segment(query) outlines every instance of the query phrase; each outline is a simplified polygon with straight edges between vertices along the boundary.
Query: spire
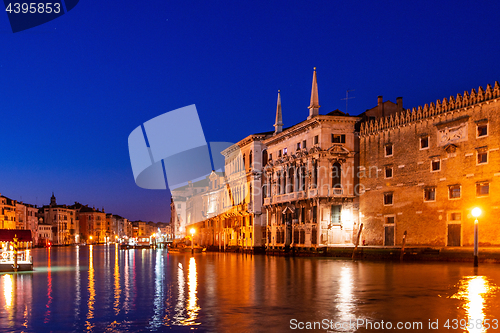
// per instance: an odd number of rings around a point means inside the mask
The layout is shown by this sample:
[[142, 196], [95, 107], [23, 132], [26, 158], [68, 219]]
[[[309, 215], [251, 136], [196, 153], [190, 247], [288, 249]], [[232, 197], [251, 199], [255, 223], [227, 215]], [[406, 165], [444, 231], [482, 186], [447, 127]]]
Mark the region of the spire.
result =
[[281, 100], [280, 95], [280, 90], [278, 90], [277, 104], [276, 115], [276, 121], [274, 125], [275, 129], [275, 134], [282, 132], [283, 125], [282, 118]]
[[316, 67], [314, 67], [313, 77], [311, 95], [310, 106], [308, 107], [310, 111], [309, 110], [309, 115], [308, 119], [309, 119], [315, 116], [319, 115], [319, 106], [320, 108], [318, 94], [317, 80]]

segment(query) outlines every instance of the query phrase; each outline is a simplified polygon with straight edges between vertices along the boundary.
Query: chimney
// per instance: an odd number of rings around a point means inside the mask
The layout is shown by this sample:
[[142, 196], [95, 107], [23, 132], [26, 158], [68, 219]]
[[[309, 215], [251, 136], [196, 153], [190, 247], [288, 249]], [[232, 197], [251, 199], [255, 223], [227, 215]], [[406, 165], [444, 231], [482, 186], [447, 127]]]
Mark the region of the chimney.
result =
[[378, 96], [378, 117], [383, 117], [385, 116], [384, 112], [383, 103], [383, 96]]
[[403, 98], [401, 97], [397, 97], [396, 99], [398, 108], [398, 112], [402, 112], [403, 110]]

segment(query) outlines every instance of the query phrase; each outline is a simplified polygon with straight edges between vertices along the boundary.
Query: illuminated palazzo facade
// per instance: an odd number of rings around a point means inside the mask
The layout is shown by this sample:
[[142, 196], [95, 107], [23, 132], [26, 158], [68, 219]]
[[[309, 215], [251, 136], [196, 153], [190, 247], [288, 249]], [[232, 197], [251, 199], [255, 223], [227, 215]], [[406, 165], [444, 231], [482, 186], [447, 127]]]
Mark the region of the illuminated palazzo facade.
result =
[[362, 173], [360, 180], [364, 190], [360, 195], [360, 215], [364, 228], [362, 238], [367, 245], [402, 245], [403, 234], [407, 232], [407, 244], [438, 246], [471, 246], [473, 242], [474, 219], [471, 215], [472, 208], [480, 207], [483, 213], [479, 218], [480, 245], [500, 245], [500, 224], [495, 217], [500, 213], [500, 88], [497, 81], [493, 87], [487, 84], [486, 91], [482, 88], [447, 98], [409, 110], [394, 110], [381, 117], [366, 117], [360, 128], [360, 166]]
[[358, 148], [354, 125], [362, 118], [349, 116], [337, 110], [324, 115], [319, 115], [319, 109], [316, 73], [314, 71], [309, 115], [306, 120], [283, 130], [280, 95], [278, 98], [275, 129], [275, 133], [263, 141], [267, 148], [267, 156], [264, 168], [264, 206], [267, 224], [266, 246], [270, 250], [293, 248], [314, 248], [335, 245], [349, 245], [353, 243], [354, 230], [358, 225], [358, 210], [359, 206], [356, 190], [358, 186], [355, 169]]
[[[283, 127], [280, 93], [277, 100], [275, 131], [251, 135], [223, 151], [226, 163], [224, 173], [213, 173], [203, 181], [199, 191], [186, 190], [174, 193], [173, 214], [185, 220], [184, 234], [191, 227], [196, 228], [195, 243], [225, 249], [264, 249], [271, 251], [316, 249], [331, 246], [349, 246], [355, 244], [358, 231], [362, 229], [360, 245], [376, 246], [402, 246], [404, 234], [408, 246], [469, 246], [473, 244], [474, 219], [470, 216], [472, 208], [479, 207], [483, 212], [479, 219], [481, 245], [500, 245], [500, 224], [493, 219], [500, 211], [500, 87], [498, 83], [474, 90], [412, 109], [404, 109], [401, 97], [394, 103], [379, 96], [377, 106], [355, 117], [336, 110], [324, 115], [319, 114], [317, 78], [314, 70], [308, 118], [288, 128]], [[182, 198], [178, 204], [174, 198]]]

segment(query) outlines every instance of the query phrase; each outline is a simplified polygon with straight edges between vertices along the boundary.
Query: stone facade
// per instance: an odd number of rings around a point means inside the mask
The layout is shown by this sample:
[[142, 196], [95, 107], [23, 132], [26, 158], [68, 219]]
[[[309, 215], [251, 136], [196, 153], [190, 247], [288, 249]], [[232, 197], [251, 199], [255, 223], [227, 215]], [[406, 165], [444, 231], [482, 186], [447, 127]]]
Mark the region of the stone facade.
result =
[[278, 97], [276, 132], [263, 142], [267, 148], [267, 162], [264, 168], [265, 179], [264, 184], [264, 207], [266, 212], [267, 228], [266, 245], [268, 249], [304, 248], [352, 244], [354, 231], [358, 225], [358, 202], [356, 194], [358, 183], [355, 170], [358, 147], [355, 125], [362, 118], [349, 116], [338, 110], [320, 116], [318, 112], [319, 107], [316, 72], [314, 72], [309, 116], [305, 121], [283, 130], [280, 125], [281, 105]]
[[500, 225], [493, 217], [500, 212], [500, 87], [497, 81], [493, 89], [489, 84], [485, 91], [481, 88], [440, 101], [410, 110], [399, 110], [387, 116], [368, 120], [360, 125], [360, 177], [365, 192], [360, 195], [360, 214], [364, 229], [362, 238], [367, 245], [402, 245], [403, 233], [407, 232], [406, 242], [410, 245], [455, 246], [469, 246], [473, 244], [474, 219], [471, 215], [472, 208], [480, 207], [483, 212], [479, 219], [480, 245], [500, 245]]

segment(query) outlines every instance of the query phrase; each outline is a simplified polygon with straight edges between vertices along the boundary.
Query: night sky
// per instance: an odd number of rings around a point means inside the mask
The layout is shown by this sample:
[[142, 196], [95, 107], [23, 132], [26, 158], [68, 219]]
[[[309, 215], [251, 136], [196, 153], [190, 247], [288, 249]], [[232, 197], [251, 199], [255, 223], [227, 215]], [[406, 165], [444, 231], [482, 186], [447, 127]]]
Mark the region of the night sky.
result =
[[334, 1], [293, 3], [288, 1], [245, 2], [235, 1], [103, 1], [81, 0], [74, 9], [53, 21], [22, 32], [12, 33], [6, 13], [0, 15], [0, 193], [13, 199], [40, 205], [49, 203], [53, 191], [59, 204], [73, 204], [75, 200], [133, 220], [169, 221], [169, 191], [141, 189], [135, 185], [129, 159], [127, 141], [130, 132], [145, 121], [171, 110], [196, 103], [207, 141], [236, 142], [253, 133], [273, 130], [277, 92], [280, 88], [285, 128], [307, 118], [313, 67], [317, 67], [321, 115], [338, 108], [345, 112], [345, 91], [352, 88], [347, 113], [358, 114], [376, 105], [378, 95], [395, 102], [396, 97], [403, 96], [404, 108], [411, 108], [500, 81], [500, 2], [419, 1], [391, 3], [368, 1]]

